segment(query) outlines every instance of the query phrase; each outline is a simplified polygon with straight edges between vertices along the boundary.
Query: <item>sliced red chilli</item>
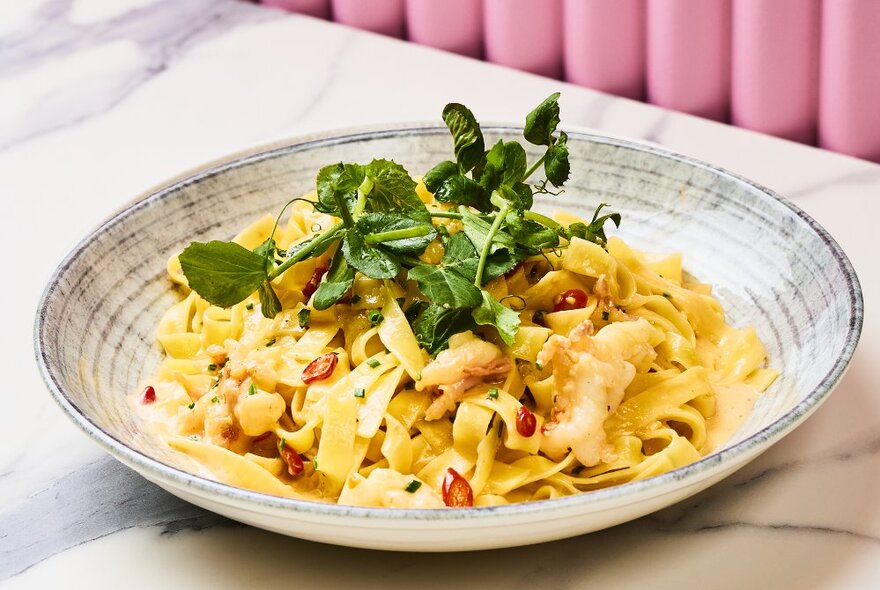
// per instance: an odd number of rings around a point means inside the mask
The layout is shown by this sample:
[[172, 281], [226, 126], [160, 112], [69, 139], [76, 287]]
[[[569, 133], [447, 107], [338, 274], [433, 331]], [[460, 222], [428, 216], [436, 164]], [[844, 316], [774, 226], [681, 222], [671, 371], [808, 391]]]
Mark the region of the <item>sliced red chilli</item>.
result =
[[451, 467], [447, 471], [442, 487], [442, 496], [445, 504], [449, 507], [472, 507], [474, 503], [473, 491], [467, 480]]
[[307, 384], [326, 379], [331, 376], [338, 362], [338, 358], [336, 354], [332, 353], [327, 353], [317, 358], [308, 364], [303, 371], [301, 377], [303, 382]]
[[519, 434], [524, 437], [531, 437], [535, 433], [537, 425], [537, 420], [535, 415], [529, 409], [522, 405], [517, 411], [516, 420], [516, 429]]
[[586, 308], [588, 296], [584, 291], [579, 289], [571, 289], [563, 292], [559, 300], [554, 307], [553, 311], [555, 312]]

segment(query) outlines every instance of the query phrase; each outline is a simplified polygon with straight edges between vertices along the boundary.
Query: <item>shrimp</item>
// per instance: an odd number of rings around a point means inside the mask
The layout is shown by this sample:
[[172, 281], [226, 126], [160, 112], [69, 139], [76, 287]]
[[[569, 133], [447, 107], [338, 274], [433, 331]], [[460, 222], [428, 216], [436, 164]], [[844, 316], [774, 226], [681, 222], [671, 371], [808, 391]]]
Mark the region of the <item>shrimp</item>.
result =
[[443, 416], [447, 411], [454, 410], [456, 404], [467, 390], [482, 382], [486, 377], [501, 377], [509, 373], [513, 366], [510, 360], [504, 357], [501, 350], [495, 345], [477, 338], [472, 332], [468, 331], [452, 336], [449, 341], [449, 348], [439, 353], [436, 358], [423, 369], [421, 377], [415, 387], [420, 390], [436, 387], [442, 392], [433, 402], [426, 411], [426, 420], [434, 420]]
[[541, 450], [550, 457], [560, 459], [570, 448], [582, 465], [589, 466], [613, 459], [612, 446], [608, 444], [603, 426], [605, 420], [622, 402], [626, 387], [630, 384], [638, 369], [646, 369], [657, 355], [651, 345], [652, 327], [645, 319], [633, 321], [617, 322], [608, 325], [593, 336], [593, 324], [588, 320], [574, 328], [568, 338], [554, 334], [545, 344], [538, 358], [544, 364], [553, 363], [553, 375], [556, 392], [551, 420], [542, 427]]

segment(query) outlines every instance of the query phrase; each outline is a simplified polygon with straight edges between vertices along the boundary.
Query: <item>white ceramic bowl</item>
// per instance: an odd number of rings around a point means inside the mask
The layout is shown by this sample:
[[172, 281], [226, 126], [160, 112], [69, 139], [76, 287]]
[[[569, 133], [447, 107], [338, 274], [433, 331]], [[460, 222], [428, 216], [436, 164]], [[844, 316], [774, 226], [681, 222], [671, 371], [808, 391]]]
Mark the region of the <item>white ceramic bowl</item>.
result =
[[[417, 125], [392, 129], [343, 131], [304, 138], [209, 165], [148, 195], [99, 227], [69, 254], [54, 273], [40, 303], [35, 328], [36, 355], [48, 388], [59, 405], [78, 426], [116, 458], [180, 498], [242, 522], [302, 538], [350, 546], [411, 551], [445, 551], [504, 547], [557, 539], [601, 529], [650, 513], [694, 494], [740, 468], [796, 427], [825, 399], [846, 370], [861, 332], [863, 304], [857, 278], [843, 251], [814, 220], [767, 189], [709, 165], [653, 147], [572, 131], [569, 140], [573, 173], [564, 196], [539, 201], [539, 209], [566, 208], [587, 217], [600, 200], [612, 203], [625, 219], [617, 234], [644, 250], [683, 251], [686, 269], [711, 284], [734, 325], [755, 325], [781, 378], [757, 402], [752, 414], [724, 448], [691, 465], [654, 478], [560, 499], [496, 507], [428, 511], [361, 508], [285, 499], [236, 488], [188, 473], [186, 460], [143, 432], [124, 400], [142, 377], [152, 373], [161, 355], [153, 335], [160, 314], [178, 298], [165, 276], [165, 260], [192, 240], [227, 239], [254, 218], [313, 188], [317, 168], [334, 161], [367, 161], [374, 157], [393, 158], [417, 175], [451, 154], [452, 142], [443, 126]], [[519, 136], [516, 128], [486, 128], [489, 138]]]

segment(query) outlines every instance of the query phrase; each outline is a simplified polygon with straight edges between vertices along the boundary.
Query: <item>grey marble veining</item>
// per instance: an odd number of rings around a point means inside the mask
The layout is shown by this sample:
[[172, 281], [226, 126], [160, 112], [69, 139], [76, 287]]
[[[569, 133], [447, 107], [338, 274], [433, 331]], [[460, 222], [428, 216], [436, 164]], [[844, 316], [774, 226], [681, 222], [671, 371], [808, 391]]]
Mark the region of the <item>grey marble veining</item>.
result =
[[[264, 585], [410, 587], [414, 575], [428, 588], [447, 588], [450, 572], [488, 588], [608, 586], [618, 588], [675, 587], [696, 574], [710, 587], [874, 588], [880, 586], [880, 456], [876, 434], [880, 416], [873, 366], [880, 351], [880, 271], [876, 259], [876, 220], [880, 212], [880, 166], [542, 79], [300, 17], [291, 17], [230, 0], [161, 0], [157, 1], [49, 0], [6, 4], [25, 15], [17, 28], [0, 36], [0, 198], [10, 209], [0, 220], [3, 251], [19, 253], [27, 243], [31, 256], [6, 256], [6, 270], [20, 285], [3, 296], [12, 310], [0, 351], [7, 382], [0, 393], [6, 416], [0, 460], [0, 583], [4, 587], [43, 587], [73, 580], [97, 589], [133, 581], [154, 585], [234, 586], [236, 581], [260, 580]], [[31, 319], [37, 296], [54, 265], [84, 233], [139, 192], [190, 167], [252, 144], [329, 128], [403, 120], [434, 119], [448, 99], [467, 103], [485, 120], [517, 120], [533, 102], [561, 87], [565, 122], [654, 142], [732, 169], [787, 195], [822, 223], [842, 245], [858, 270], [867, 303], [865, 330], [853, 367], [831, 399], [807, 423], [743, 471], [696, 497], [650, 517], [600, 533], [541, 546], [471, 555], [398, 555], [328, 547], [237, 526], [180, 501], [107, 458], [95, 459], [95, 448], [73, 430], [46, 395], [30, 354]], [[76, 21], [86, 4], [96, 13], [112, 4], [114, 17]], [[156, 562], [134, 559], [138, 552], [148, 549]]]

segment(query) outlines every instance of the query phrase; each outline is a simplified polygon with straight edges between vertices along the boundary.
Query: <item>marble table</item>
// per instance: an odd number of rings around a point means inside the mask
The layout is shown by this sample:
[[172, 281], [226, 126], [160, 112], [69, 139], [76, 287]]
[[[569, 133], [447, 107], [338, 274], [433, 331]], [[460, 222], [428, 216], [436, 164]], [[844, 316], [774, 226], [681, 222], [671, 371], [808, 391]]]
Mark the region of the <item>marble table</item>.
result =
[[[615, 588], [680, 587], [694, 581], [708, 588], [880, 588], [880, 401], [873, 369], [880, 353], [880, 265], [875, 257], [880, 215], [880, 166], [413, 45], [231, 0], [37, 0], [0, 3], [0, 198], [2, 202], [3, 322], [0, 450], [0, 587], [69, 587], [269, 587], [447, 588], [452, 584], [482, 588], [577, 587]], [[865, 330], [851, 370], [829, 401], [795, 432], [743, 471], [696, 497], [657, 514], [599, 533], [538, 546], [469, 554], [395, 554], [326, 546], [275, 535], [232, 522], [177, 500], [108, 457], [74, 428], [50, 399], [37, 373], [30, 338], [36, 301], [54, 266], [83, 235], [136, 195], [185, 169], [251, 145], [327, 128], [405, 120], [436, 119], [445, 102], [456, 100], [470, 105], [483, 120], [515, 120], [553, 90], [561, 90], [565, 123], [653, 142], [739, 172], [782, 193], [823, 223], [849, 254], [861, 278], [867, 305]]]

